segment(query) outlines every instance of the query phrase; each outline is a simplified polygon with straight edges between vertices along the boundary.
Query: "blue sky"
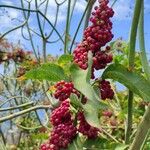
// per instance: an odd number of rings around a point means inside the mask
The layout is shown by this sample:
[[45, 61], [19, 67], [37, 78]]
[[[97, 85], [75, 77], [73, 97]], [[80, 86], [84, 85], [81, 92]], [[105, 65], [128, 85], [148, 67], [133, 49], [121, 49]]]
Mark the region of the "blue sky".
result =
[[[133, 12], [134, 0], [118, 0], [115, 5], [114, 8], [115, 14], [112, 20], [113, 22], [113, 28], [114, 40], [122, 36], [124, 40], [128, 40], [129, 35], [132, 16]], [[5, 11], [2, 9], [0, 9], [0, 20], [1, 24], [0, 29], [0, 33], [3, 33], [15, 26], [20, 24], [20, 22], [15, 19], [11, 18], [16, 18], [23, 22], [23, 16], [21, 12], [21, 11], [16, 10], [12, 9], [8, 9], [4, 10], [9, 12], [7, 13], [2, 13]], [[74, 34], [81, 17], [87, 3], [83, 0], [77, 0], [77, 2], [73, 16], [70, 30], [71, 36]], [[148, 53], [150, 53], [150, 41], [149, 43], [150, 35], [150, 31], [149, 29], [150, 25], [150, 21], [148, 21], [150, 18], [150, 4], [149, 0], [145, 0], [145, 30], [146, 48]], [[27, 50], [32, 50], [31, 46], [29, 41], [24, 40], [21, 35], [21, 30], [17, 30], [15, 31], [5, 37], [9, 39], [7, 40], [17, 43], [19, 39], [21, 43]], [[67, 0], [60, 8], [57, 26], [58, 31], [59, 31], [62, 35], [65, 29], [66, 14], [67, 8]], [[62, 53], [59, 49], [63, 49], [63, 46], [61, 42], [58, 42], [54, 44], [48, 44], [47, 47], [47, 53], [53, 54], [54, 55]], [[50, 20], [53, 24], [55, 19], [56, 5], [55, 0], [50, 0], [48, 10], [47, 16]], [[37, 22], [35, 14], [32, 14], [29, 20], [29, 21], [31, 28], [39, 32], [37, 24]], [[20, 6], [20, 0], [0, 0], [0, 4], [2, 4]], [[41, 49], [41, 45], [42, 45], [39, 38], [35, 36], [34, 35], [34, 39], [35, 47]], [[78, 42], [81, 40], [82, 36], [83, 29], [83, 25], [82, 25], [77, 37], [76, 41]], [[47, 23], [46, 25], [45, 32], [48, 33], [50, 32], [51, 28]], [[56, 34], [54, 33], [51, 38], [50, 40], [52, 41], [58, 38]], [[35, 8], [34, 1], [35, 0], [32, 0], [31, 7], [33, 9]], [[28, 34], [26, 29], [24, 29], [24, 33], [27, 38]], [[44, 4], [41, 8], [41, 11], [45, 10], [44, 9]], [[64, 0], [57, 0], [58, 2], [62, 2]], [[114, 0], [110, 0], [110, 5], [113, 1]], [[72, 4], [73, 4], [74, 0], [71, 0]], [[41, 2], [40, 0], [37, 2]], [[26, 1], [25, 4], [26, 6]]]

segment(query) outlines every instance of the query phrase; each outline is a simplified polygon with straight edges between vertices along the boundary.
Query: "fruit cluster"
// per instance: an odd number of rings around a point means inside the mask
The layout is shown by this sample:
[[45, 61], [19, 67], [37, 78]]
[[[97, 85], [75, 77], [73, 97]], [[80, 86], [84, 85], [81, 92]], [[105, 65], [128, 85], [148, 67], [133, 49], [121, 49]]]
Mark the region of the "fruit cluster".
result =
[[109, 81], [103, 80], [99, 83], [100, 88], [101, 98], [103, 100], [104, 100], [108, 98], [109, 99], [113, 99], [114, 95], [114, 91], [112, 89]]
[[59, 101], [63, 101], [70, 97], [71, 93], [73, 93], [79, 96], [79, 92], [75, 89], [73, 83], [71, 82], [59, 81], [61, 82], [57, 82], [54, 86], [56, 90], [55, 89], [54, 97], [57, 99], [59, 99]]
[[70, 106], [69, 99], [66, 99], [66, 100], [62, 102], [60, 106], [54, 110], [53, 111], [50, 120], [53, 126], [53, 129], [50, 137], [48, 142], [46, 144], [42, 144], [40, 149], [43, 150], [58, 150], [62, 148], [66, 149], [68, 147], [69, 143], [71, 143], [75, 136], [76, 136], [77, 130], [76, 126], [74, 124], [71, 113], [70, 108]]
[[[112, 27], [112, 23], [110, 20], [114, 13], [114, 11], [109, 7], [107, 5], [109, 1], [107, 0], [99, 0], [99, 6], [97, 6], [96, 5], [95, 10], [92, 14], [92, 17], [90, 18], [91, 26], [87, 27], [84, 33], [83, 41], [80, 43], [78, 45], [75, 49], [73, 53], [74, 57], [74, 62], [79, 65], [80, 68], [85, 70], [88, 66], [87, 62], [88, 60], [88, 53], [90, 50], [93, 54], [93, 60], [92, 72], [93, 74], [95, 68], [97, 70], [101, 69], [104, 69], [108, 63], [110, 63], [112, 60], [112, 56], [110, 53], [110, 47], [108, 46], [106, 46], [105, 50], [102, 50], [102, 47], [106, 45], [106, 43], [110, 42], [112, 40], [113, 36], [112, 32], [111, 31]], [[94, 78], [94, 76], [91, 77]]]
[[[60, 101], [60, 106], [54, 110], [52, 112], [50, 119], [50, 121], [53, 126], [52, 132], [49, 139], [47, 143], [41, 145], [41, 150], [54, 150], [67, 149], [72, 140], [76, 137], [77, 133], [81, 133], [88, 138], [93, 139], [97, 138], [98, 134], [101, 131], [97, 128], [93, 127], [86, 121], [83, 110], [79, 110], [77, 114], [73, 115], [70, 109], [71, 109], [69, 98], [72, 92], [80, 98], [82, 103], [85, 104], [87, 100], [87, 98], [74, 88], [73, 82], [60, 81], [54, 85], [55, 92], [54, 93], [54, 97]], [[84, 37], [82, 42], [78, 44], [73, 53], [74, 58], [74, 62], [79, 65], [80, 68], [84, 70], [88, 67], [88, 53], [90, 50], [93, 54], [92, 77], [94, 80], [94, 70], [104, 69], [112, 60], [112, 56], [110, 53], [110, 47], [108, 46], [105, 47], [105, 50], [102, 50], [102, 47], [106, 45], [113, 37], [112, 32], [111, 34], [112, 24], [110, 20], [114, 13], [112, 9], [107, 6], [109, 0], [99, 0], [99, 7], [95, 7], [95, 11], [92, 13], [92, 17], [90, 18], [91, 24], [84, 32]], [[101, 94], [101, 98], [105, 100], [106, 98], [113, 99], [114, 93], [111, 87], [109, 82], [105, 80], [101, 80], [98, 86]], [[105, 114], [110, 116], [112, 114]], [[77, 118], [77, 121], [74, 119]], [[73, 123], [76, 122], [76, 125]]]
[[98, 135], [99, 129], [96, 128], [91, 126], [90, 123], [89, 125], [85, 119], [83, 112], [79, 112], [77, 118], [79, 122], [79, 124], [78, 131], [89, 138], [90, 139], [95, 139]]

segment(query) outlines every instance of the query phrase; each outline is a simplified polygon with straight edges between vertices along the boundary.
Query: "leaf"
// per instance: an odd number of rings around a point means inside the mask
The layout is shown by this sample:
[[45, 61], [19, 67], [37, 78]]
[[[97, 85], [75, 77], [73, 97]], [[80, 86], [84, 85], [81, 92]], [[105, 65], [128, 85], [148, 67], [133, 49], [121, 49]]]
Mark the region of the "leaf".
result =
[[124, 150], [130, 146], [123, 144], [118, 144], [115, 149], [116, 150]]
[[82, 104], [76, 94], [71, 94], [70, 96], [71, 104], [75, 105], [77, 107], [82, 107]]
[[82, 105], [82, 109], [83, 108], [85, 113], [85, 117], [88, 123], [93, 126], [98, 128], [99, 126], [99, 124], [98, 111], [106, 106], [104, 103], [100, 102], [100, 98], [97, 94], [94, 89], [91, 85], [90, 82], [91, 76], [92, 58], [92, 53], [88, 53], [88, 68], [85, 70], [80, 69], [79, 67], [75, 65], [75, 64], [71, 66], [70, 70], [71, 72], [72, 78], [74, 85], [74, 87], [84, 95], [87, 97], [88, 101], [85, 105]]
[[31, 135], [32, 139], [37, 140], [37, 139], [40, 140], [44, 140], [48, 139], [49, 136], [45, 133], [35, 133], [37, 134], [33, 134]]
[[68, 54], [63, 54], [65, 55], [60, 56], [58, 60], [58, 64], [62, 65], [72, 62], [73, 58], [73, 56]]
[[[84, 95], [90, 100], [92, 101], [96, 101], [97, 99], [94, 91], [91, 85], [90, 84], [91, 73], [92, 59], [89, 59], [88, 67], [89, 65], [88, 69], [84, 70], [80, 69], [77, 65], [73, 64], [70, 69], [72, 77], [73, 83], [74, 83], [74, 87]], [[91, 57], [90, 55], [92, 54], [89, 54], [89, 58]]]
[[84, 114], [86, 120], [91, 126], [99, 128], [100, 126], [98, 115], [98, 110], [99, 110], [96, 104], [91, 101], [87, 101], [87, 102], [84, 106], [83, 104]]
[[134, 72], [130, 72], [128, 69], [121, 65], [117, 64], [113, 64], [109, 66], [103, 73], [102, 77], [103, 79], [110, 78], [108, 79], [113, 79], [123, 84], [124, 85], [133, 92], [141, 97], [146, 101], [150, 101], [150, 82], [145, 79], [145, 78], [138, 74]]
[[54, 82], [62, 80], [67, 80], [67, 76], [65, 74], [63, 68], [58, 65], [52, 63], [50, 64], [44, 64], [41, 66], [35, 69], [29, 71], [23, 76], [27, 79], [34, 79], [43, 80], [54, 81]]
[[70, 145], [69, 144], [68, 150], [83, 150], [83, 144], [78, 134], [77, 136]]
[[99, 150], [102, 149], [104, 144], [108, 142], [108, 140], [103, 138], [104, 139], [100, 138], [96, 138], [95, 140], [91, 139], [88, 139], [85, 141], [83, 146], [86, 148], [95, 150]]

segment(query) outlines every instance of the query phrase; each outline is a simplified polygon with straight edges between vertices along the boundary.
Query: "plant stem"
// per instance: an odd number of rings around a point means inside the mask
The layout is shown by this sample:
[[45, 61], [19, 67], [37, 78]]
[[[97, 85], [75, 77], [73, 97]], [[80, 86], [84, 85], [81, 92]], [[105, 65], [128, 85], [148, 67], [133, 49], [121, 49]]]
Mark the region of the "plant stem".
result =
[[[134, 149], [139, 150], [144, 149], [144, 146], [149, 135], [150, 131], [149, 128], [150, 130], [150, 117], [149, 119], [150, 113], [150, 104], [149, 104], [147, 109], [139, 126], [137, 130], [137, 132], [134, 140], [132, 144], [131, 145], [130, 150], [136, 150]], [[139, 40], [141, 55], [141, 59], [143, 68], [145, 73], [148, 80], [150, 80], [150, 70], [148, 62], [146, 55], [145, 49], [144, 32], [144, 3], [142, 0], [142, 6], [140, 15], [139, 26]]]
[[133, 92], [129, 91], [128, 98], [128, 107], [127, 122], [127, 127], [125, 135], [125, 143], [128, 144], [129, 144], [130, 137], [132, 130], [132, 117], [133, 103]]
[[144, 3], [142, 3], [142, 7], [140, 16], [139, 25], [139, 44], [141, 53], [141, 57], [142, 65], [144, 70], [144, 74], [145, 73], [148, 80], [150, 81], [150, 67], [147, 59], [145, 47], [145, 42], [144, 38], [145, 40], [144, 35]]
[[26, 109], [19, 112], [14, 113], [8, 116], [2, 117], [0, 119], [0, 123], [2, 123], [3, 122], [14, 118], [20, 116], [29, 112], [32, 111], [39, 109], [47, 109], [51, 108], [51, 105], [38, 105], [40, 106], [35, 106], [31, 108]]
[[79, 23], [74, 36], [70, 47], [70, 54], [72, 51], [72, 49], [77, 35], [83, 20], [86, 14], [87, 10], [90, 5], [90, 1], [92, 0], [89, 0], [87, 4], [84, 12]]
[[145, 136], [146, 137], [148, 132], [150, 128], [150, 116], [149, 118], [150, 114], [150, 104], [149, 104], [147, 109], [139, 126], [137, 130], [137, 132], [133, 142], [131, 145], [129, 150], [140, 150], [142, 145], [145, 140]]
[[144, 140], [141, 146], [141, 150], [144, 150], [144, 147], [146, 143], [150, 133], [150, 131], [149, 129]]
[[68, 0], [68, 5], [67, 16], [66, 23], [65, 36], [64, 50], [65, 55], [67, 53], [68, 49], [69, 33], [70, 19], [70, 12], [71, 0]]
[[18, 105], [14, 107], [0, 108], [0, 112], [3, 111], [8, 111], [21, 108], [29, 106], [35, 103], [33, 102], [29, 102], [27, 103], [23, 103], [25, 104]]
[[90, 4], [87, 10], [87, 12], [85, 17], [84, 30], [88, 27], [89, 19], [90, 18], [92, 9], [94, 4], [96, 0], [90, 0], [92, 1], [88, 0], [90, 1]]
[[[129, 47], [129, 55], [128, 59], [129, 63], [129, 67], [128, 65], [130, 71], [133, 71], [134, 69], [135, 53], [136, 40], [138, 24], [140, 15], [141, 8], [142, 2], [144, 0], [136, 0], [134, 11], [134, 13], [132, 23], [130, 36]], [[133, 94], [130, 90], [128, 96], [128, 113], [127, 124], [127, 128], [125, 134], [125, 143], [128, 144], [130, 139], [130, 137], [132, 130], [132, 122], [133, 106]]]

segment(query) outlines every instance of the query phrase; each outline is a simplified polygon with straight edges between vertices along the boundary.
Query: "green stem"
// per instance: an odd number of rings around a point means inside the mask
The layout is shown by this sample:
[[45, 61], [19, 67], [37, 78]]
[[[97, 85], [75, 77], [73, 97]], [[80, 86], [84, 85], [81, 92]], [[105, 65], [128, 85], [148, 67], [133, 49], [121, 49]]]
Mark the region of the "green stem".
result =
[[31, 111], [34, 111], [38, 109], [47, 109], [51, 108], [51, 105], [38, 105], [40, 106], [35, 106], [31, 108], [26, 109], [12, 114], [8, 116], [2, 117], [0, 119], [0, 123], [2, 123], [3, 122], [17, 117], [27, 113]]
[[90, 18], [92, 9], [94, 4], [96, 0], [90, 0], [92, 1], [88, 0], [90, 1], [90, 4], [87, 10], [87, 12], [85, 17], [84, 30], [88, 27], [89, 19]]
[[130, 136], [132, 131], [132, 117], [133, 111], [132, 113], [133, 107], [133, 92], [129, 91], [128, 98], [128, 107], [127, 122], [127, 127], [125, 135], [125, 143], [128, 144], [129, 144], [130, 140]]
[[89, 0], [87, 4], [84, 12], [79, 23], [76, 31], [71, 44], [70, 49], [70, 54], [72, 51], [72, 49], [77, 35], [83, 20], [86, 14], [87, 10], [90, 5], [90, 1], [92, 0]]
[[[32, 36], [30, 31], [28, 22], [27, 21], [26, 25], [29, 36], [30, 42], [35, 56], [38, 62], [40, 61], [36, 52], [36, 51], [33, 41]], [[23, 10], [23, 14], [24, 18], [27, 19], [27, 17], [25, 11], [26, 10]], [[23, 0], [21, 0], [21, 5], [22, 9], [24, 9], [24, 6]], [[29, 10], [30, 10], [30, 3], [29, 5]], [[27, 11], [29, 12], [31, 11], [29, 11]], [[11, 7], [10, 6], [10, 8], [11, 8]]]
[[27, 102], [29, 103], [22, 104], [14, 107], [0, 108], [0, 112], [3, 111], [8, 111], [12, 110], [26, 107], [31, 105], [35, 102]]
[[141, 150], [144, 150], [144, 147], [146, 143], [148, 138], [149, 138], [150, 130], [148, 130], [148, 131], [145, 138], [144, 139], [144, 140], [141, 146]]
[[67, 53], [68, 49], [69, 36], [69, 32], [70, 20], [70, 12], [71, 0], [68, 0], [68, 5], [67, 16], [66, 23], [65, 36], [64, 50], [64, 53]]
[[[37, 0], [35, 0], [35, 5], [37, 12], [36, 10], [36, 15], [39, 28], [41, 35], [43, 39], [45, 38], [44, 35], [43, 30], [41, 25], [40, 18], [38, 11], [38, 5]], [[44, 15], [45, 15], [45, 14], [44, 13]]]
[[[136, 0], [134, 11], [134, 13], [132, 23], [130, 36], [129, 47], [129, 54], [128, 58], [129, 62], [129, 70], [132, 71], [134, 70], [135, 54], [136, 39], [137, 33], [138, 24], [140, 16], [141, 7], [142, 3], [143, 0]], [[128, 114], [127, 123], [127, 127], [125, 135], [125, 143], [128, 144], [130, 139], [130, 137], [132, 130], [132, 122], [133, 106], [133, 94], [130, 90], [128, 96]]]
[[144, 3], [142, 3], [142, 7], [140, 16], [139, 25], [139, 43], [141, 54], [141, 59], [143, 68], [146, 76], [149, 81], [150, 81], [150, 68], [146, 54], [145, 46], [145, 42], [144, 38], [145, 40], [144, 35]]

